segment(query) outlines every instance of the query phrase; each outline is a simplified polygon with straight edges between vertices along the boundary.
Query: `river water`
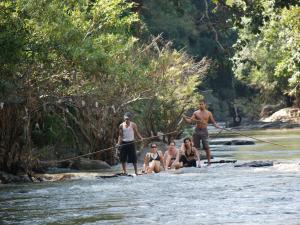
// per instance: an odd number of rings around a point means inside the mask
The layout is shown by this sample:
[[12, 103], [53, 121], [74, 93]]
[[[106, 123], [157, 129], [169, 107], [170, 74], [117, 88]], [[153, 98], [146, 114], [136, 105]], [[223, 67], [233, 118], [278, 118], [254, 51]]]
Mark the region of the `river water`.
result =
[[[0, 185], [0, 224], [46, 224], [50, 225], [67, 224], [201, 224], [209, 225], [224, 224], [245, 224], [300, 225], [300, 130], [296, 131], [266, 131], [248, 134], [264, 140], [288, 146], [282, 147], [261, 142], [248, 146], [212, 146], [214, 160], [225, 159], [236, 159], [238, 164], [255, 160], [271, 160], [275, 162], [274, 166], [258, 168], [248, 167], [234, 167], [234, 164], [213, 164], [208, 167], [204, 165], [200, 168], [185, 168], [180, 170], [150, 175], [104, 179], [97, 177], [98, 173], [77, 173], [74, 179], [61, 182], [48, 182], [31, 184], [11, 185]], [[239, 139], [242, 137], [230, 137], [230, 139]], [[112, 172], [120, 171], [118, 166]], [[226, 140], [226, 138], [219, 138], [218, 141]], [[131, 173], [134, 171], [129, 167]]]

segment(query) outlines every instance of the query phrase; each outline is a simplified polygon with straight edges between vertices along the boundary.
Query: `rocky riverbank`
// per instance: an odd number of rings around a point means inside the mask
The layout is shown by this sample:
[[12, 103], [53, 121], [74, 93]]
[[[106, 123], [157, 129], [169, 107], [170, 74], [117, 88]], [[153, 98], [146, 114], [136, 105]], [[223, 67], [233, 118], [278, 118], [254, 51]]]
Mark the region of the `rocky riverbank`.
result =
[[243, 130], [253, 130], [274, 129], [287, 129], [300, 128], [300, 108], [292, 107], [288, 107], [290, 108], [284, 108], [277, 111], [271, 115], [267, 117], [261, 118], [260, 120], [256, 121], [244, 120], [241, 124], [241, 125], [234, 127], [234, 129]]
[[93, 160], [85, 158], [79, 158], [75, 160], [61, 161], [40, 161], [37, 166], [32, 172], [25, 174], [26, 173], [12, 174], [0, 171], [0, 183], [4, 184], [11, 183], [24, 183], [31, 182], [54, 181], [61, 181], [75, 177], [72, 173], [88, 171], [106, 171], [111, 169], [111, 166], [105, 162], [100, 160]]
[[233, 127], [234, 129], [239, 130], [257, 130], [276, 129], [287, 129], [300, 128], [300, 123], [291, 122], [281, 121], [273, 121], [269, 122], [261, 121], [246, 121], [241, 124], [241, 125]]

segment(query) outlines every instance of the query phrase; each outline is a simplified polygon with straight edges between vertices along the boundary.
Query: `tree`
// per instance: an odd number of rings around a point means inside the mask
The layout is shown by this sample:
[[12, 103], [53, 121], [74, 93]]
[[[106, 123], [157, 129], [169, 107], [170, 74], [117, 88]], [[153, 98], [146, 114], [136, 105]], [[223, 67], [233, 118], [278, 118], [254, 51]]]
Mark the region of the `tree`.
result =
[[[172, 96], [172, 102], [176, 104], [181, 99], [176, 99], [172, 89], [160, 92], [175, 80], [176, 84], [190, 84], [190, 80], [201, 70], [184, 52], [174, 51], [163, 43], [156, 43], [156, 39], [144, 42], [135, 36], [138, 25], [142, 23], [133, 9], [133, 5], [125, 0], [67, 1], [56, 0], [52, 1], [19, 0], [15, 1], [2, 1], [0, 5], [6, 14], [1, 14], [0, 27], [2, 28], [0, 44], [3, 49], [1, 61], [1, 76], [0, 80], [2, 93], [1, 100], [4, 106], [0, 116], [1, 152], [4, 156], [0, 162], [0, 169], [16, 173], [19, 164], [24, 171], [30, 171], [39, 157], [40, 149], [50, 144], [55, 154], [53, 159], [87, 153], [92, 153], [108, 146], [114, 146], [116, 139], [116, 132], [119, 121], [124, 111], [139, 103], [144, 105], [151, 99], [159, 99], [160, 109], [163, 113], [170, 106], [164, 102], [170, 100], [163, 96]], [[99, 152], [96, 157], [114, 163], [113, 151]], [[182, 96], [188, 96], [192, 92], [185, 90]], [[187, 88], [193, 90], [195, 82]], [[43, 158], [49, 159], [48, 155]]]
[[[228, 106], [235, 99], [235, 91], [233, 86], [234, 78], [231, 68], [232, 64], [229, 58], [232, 54], [232, 45], [236, 39], [235, 31], [231, 29], [232, 25], [232, 13], [230, 8], [221, 1], [200, 1], [192, 0], [176, 1], [178, 0], [170, 1], [157, 0], [153, 1], [144, 1], [140, 11], [142, 19], [151, 34], [157, 35], [161, 34], [164, 38], [173, 42], [173, 46], [179, 51], [183, 49], [197, 60], [201, 61], [204, 56], [212, 59], [211, 68], [209, 72], [198, 87], [199, 93], [212, 100], [214, 100], [213, 105], [217, 106], [215, 114], [219, 118], [225, 119]], [[211, 94], [207, 95], [208, 91]]]
[[235, 46], [236, 52], [233, 58], [234, 64], [234, 71], [239, 80], [243, 80], [257, 86], [261, 89], [262, 98], [266, 101], [270, 101], [286, 94], [296, 97], [298, 103], [299, 81], [300, 83], [299, 64], [300, 60], [299, 55], [300, 43], [299, 14], [300, 16], [299, 6], [291, 6], [288, 8], [276, 8], [274, 1], [263, 1], [260, 6], [263, 8], [263, 24], [258, 27], [259, 32], [253, 32], [252, 26], [253, 22], [253, 17], [244, 17], [242, 21], [242, 28], [238, 28], [239, 40]]

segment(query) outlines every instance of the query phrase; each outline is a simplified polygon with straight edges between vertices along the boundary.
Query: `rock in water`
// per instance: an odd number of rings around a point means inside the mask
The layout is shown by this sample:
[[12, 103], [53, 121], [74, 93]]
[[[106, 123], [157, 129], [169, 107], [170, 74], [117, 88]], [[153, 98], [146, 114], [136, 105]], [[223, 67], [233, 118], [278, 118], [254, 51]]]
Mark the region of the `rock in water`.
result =
[[0, 172], [0, 183], [6, 184], [9, 183], [19, 183], [32, 182], [28, 176], [26, 175], [15, 175], [1, 171]]
[[233, 167], [262, 167], [273, 166], [274, 162], [273, 164], [273, 161], [253, 161], [251, 162], [245, 163], [236, 165]]
[[103, 161], [99, 160], [93, 160], [81, 158], [81, 159], [76, 160], [71, 163], [71, 167], [72, 169], [83, 170], [96, 170], [109, 169], [111, 168], [110, 165]]
[[233, 141], [229, 141], [225, 143], [223, 144], [225, 145], [254, 145], [255, 143], [254, 141], [244, 140], [231, 140]]

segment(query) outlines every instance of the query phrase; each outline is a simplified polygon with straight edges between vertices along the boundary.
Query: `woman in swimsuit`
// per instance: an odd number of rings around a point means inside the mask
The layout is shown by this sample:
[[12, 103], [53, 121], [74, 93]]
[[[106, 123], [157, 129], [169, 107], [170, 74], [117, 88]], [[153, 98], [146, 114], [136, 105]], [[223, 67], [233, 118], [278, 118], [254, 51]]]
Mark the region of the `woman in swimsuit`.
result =
[[160, 165], [162, 165], [164, 169], [163, 156], [162, 152], [157, 150], [157, 146], [156, 144], [152, 144], [151, 147], [151, 149], [149, 153], [147, 153], [144, 159], [144, 171], [147, 173], [151, 173], [154, 171], [155, 173], [159, 173], [161, 170]]
[[193, 143], [191, 139], [190, 138], [186, 138], [183, 140], [183, 144], [181, 146], [181, 153], [179, 161], [181, 167], [197, 167], [197, 160], [198, 162], [198, 166], [200, 166], [200, 155], [198, 151], [193, 145]]
[[180, 167], [179, 160], [179, 152], [176, 148], [175, 142], [173, 141], [171, 141], [169, 146], [167, 150], [164, 155], [165, 168], [168, 169], [174, 168], [178, 169]]
[[198, 160], [198, 165], [200, 168], [200, 155], [198, 151], [194, 146], [193, 148], [193, 144], [190, 138], [186, 138], [185, 137], [184, 142], [181, 147], [181, 154], [179, 162], [180, 162], [182, 168], [183, 167], [197, 167], [197, 162]]

